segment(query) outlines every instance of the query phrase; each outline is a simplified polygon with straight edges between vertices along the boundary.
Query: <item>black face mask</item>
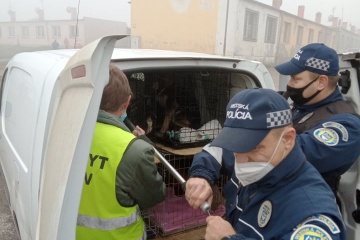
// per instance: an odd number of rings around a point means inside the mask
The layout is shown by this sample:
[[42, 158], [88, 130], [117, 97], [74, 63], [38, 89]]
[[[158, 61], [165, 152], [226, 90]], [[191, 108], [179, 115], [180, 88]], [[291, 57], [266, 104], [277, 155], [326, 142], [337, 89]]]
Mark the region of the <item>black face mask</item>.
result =
[[304, 90], [307, 88], [320, 77], [320, 75], [317, 77], [312, 81], [303, 87], [301, 88], [294, 88], [287, 85], [287, 93], [292, 101], [297, 105], [301, 105], [305, 104], [311, 100], [323, 90], [319, 90], [317, 91], [312, 95], [310, 97], [304, 98], [303, 95]]

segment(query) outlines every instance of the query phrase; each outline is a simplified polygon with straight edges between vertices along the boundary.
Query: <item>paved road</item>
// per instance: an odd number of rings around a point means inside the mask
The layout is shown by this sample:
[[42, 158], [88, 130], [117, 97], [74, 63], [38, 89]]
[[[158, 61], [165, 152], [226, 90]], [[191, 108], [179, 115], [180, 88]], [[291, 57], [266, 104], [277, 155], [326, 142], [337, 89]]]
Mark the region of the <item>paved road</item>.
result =
[[11, 214], [6, 196], [4, 185], [5, 185], [2, 174], [1, 169], [0, 172], [0, 222], [0, 239], [3, 240], [19, 240], [20, 238], [17, 231], [16, 230], [13, 219]]

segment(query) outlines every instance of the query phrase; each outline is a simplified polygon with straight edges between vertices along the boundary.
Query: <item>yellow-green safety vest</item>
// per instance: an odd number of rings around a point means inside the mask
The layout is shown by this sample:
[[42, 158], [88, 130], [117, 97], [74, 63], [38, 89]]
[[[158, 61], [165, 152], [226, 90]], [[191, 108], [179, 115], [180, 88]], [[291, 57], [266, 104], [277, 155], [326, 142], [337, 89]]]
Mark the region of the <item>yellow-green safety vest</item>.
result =
[[124, 207], [119, 204], [116, 197], [116, 175], [117, 169], [124, 153], [131, 140], [135, 138], [133, 134], [125, 131], [115, 126], [97, 122], [96, 124], [83, 187], [77, 222], [76, 240], [107, 240], [116, 239], [133, 240], [146, 239], [146, 235], [144, 228], [144, 223], [140, 215], [140, 211], [137, 205], [133, 207]]

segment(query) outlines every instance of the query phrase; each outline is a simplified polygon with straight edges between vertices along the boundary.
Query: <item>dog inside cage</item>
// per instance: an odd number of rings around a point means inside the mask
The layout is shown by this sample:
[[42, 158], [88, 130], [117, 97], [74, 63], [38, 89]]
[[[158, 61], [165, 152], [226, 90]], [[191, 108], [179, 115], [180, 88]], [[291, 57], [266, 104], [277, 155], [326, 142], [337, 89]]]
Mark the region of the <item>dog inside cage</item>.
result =
[[225, 109], [231, 93], [233, 89], [232, 82], [235, 74], [218, 70], [201, 70], [185, 71], [180, 69], [178, 70], [161, 71], [151, 70], [131, 73], [127, 73], [133, 93], [132, 100], [127, 113], [131, 120], [144, 129], [146, 134], [152, 141], [161, 143], [174, 148], [185, 148], [190, 147], [203, 146], [217, 136], [221, 129], [225, 118]]

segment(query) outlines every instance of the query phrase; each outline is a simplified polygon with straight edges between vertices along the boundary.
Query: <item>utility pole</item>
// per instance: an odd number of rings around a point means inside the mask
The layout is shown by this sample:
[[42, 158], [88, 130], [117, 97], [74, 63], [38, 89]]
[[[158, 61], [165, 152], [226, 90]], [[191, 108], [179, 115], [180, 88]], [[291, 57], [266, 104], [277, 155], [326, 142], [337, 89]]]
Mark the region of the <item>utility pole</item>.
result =
[[227, 0], [227, 7], [226, 12], [225, 27], [224, 37], [223, 50], [223, 55], [224, 57], [226, 53], [226, 49], [227, 35], [228, 21], [229, 7], [229, 0]]

